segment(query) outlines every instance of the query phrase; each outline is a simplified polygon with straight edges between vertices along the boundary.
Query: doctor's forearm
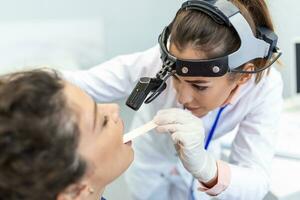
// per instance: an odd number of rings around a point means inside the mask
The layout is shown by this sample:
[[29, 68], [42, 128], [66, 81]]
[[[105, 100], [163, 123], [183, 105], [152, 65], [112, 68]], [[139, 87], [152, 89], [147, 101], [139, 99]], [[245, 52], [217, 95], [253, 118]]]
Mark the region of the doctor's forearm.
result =
[[236, 200], [252, 200], [263, 199], [269, 189], [269, 179], [267, 175], [263, 170], [256, 168], [244, 167], [232, 164], [229, 164], [230, 170], [230, 183], [226, 189], [217, 196], [221, 199]]
[[216, 179], [211, 180], [209, 183], [204, 184], [200, 182], [200, 187], [197, 189], [209, 195], [213, 196], [217, 196], [222, 199], [235, 200], [253, 200], [262, 199], [268, 191], [269, 186], [269, 182], [264, 173], [258, 170], [239, 166], [230, 164], [226, 162], [221, 161], [217, 161], [217, 167], [218, 167]]

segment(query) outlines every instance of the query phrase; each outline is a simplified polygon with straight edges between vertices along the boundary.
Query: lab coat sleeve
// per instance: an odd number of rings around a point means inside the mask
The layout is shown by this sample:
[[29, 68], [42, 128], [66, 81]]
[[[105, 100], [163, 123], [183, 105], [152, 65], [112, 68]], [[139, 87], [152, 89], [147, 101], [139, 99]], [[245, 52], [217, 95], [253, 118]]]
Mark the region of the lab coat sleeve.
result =
[[63, 77], [67, 80], [78, 86], [85, 91], [91, 96], [98, 102], [109, 102], [121, 99], [128, 96], [141, 76], [154, 76], [157, 72], [155, 67], [159, 65], [160, 61], [160, 53], [157, 45], [149, 50], [128, 55], [119, 56], [104, 63], [94, 67], [88, 70], [68, 71], [62, 71]]
[[229, 159], [231, 175], [231, 181], [227, 189], [219, 195], [220, 199], [241, 200], [256, 200], [263, 199], [269, 189], [270, 181], [270, 171], [272, 159], [274, 155], [277, 137], [277, 130], [280, 118], [280, 114], [282, 109], [282, 81], [278, 74], [278, 77], [269, 81], [257, 94], [253, 95], [253, 99], [251, 101], [255, 102], [253, 107], [240, 124], [239, 130], [232, 144], [231, 154]]

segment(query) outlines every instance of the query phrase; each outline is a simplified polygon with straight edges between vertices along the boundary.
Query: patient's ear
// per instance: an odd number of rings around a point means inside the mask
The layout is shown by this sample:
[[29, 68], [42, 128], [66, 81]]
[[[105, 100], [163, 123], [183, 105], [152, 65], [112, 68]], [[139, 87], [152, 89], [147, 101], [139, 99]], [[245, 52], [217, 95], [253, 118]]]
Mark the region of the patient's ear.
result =
[[84, 196], [85, 190], [87, 189], [87, 185], [83, 183], [79, 182], [71, 185], [66, 188], [66, 189], [59, 193], [56, 199], [57, 200], [82, 200]]

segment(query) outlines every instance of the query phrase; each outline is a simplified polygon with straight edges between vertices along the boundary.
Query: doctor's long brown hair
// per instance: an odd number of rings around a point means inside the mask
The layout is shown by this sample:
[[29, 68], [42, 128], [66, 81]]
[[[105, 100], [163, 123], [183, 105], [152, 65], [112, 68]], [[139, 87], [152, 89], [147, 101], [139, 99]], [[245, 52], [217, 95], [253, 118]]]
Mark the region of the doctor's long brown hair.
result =
[[[180, 10], [177, 14], [172, 23], [171, 30], [171, 35], [170, 42], [176, 45], [176, 46], [180, 51], [190, 45], [197, 50], [205, 51], [209, 58], [214, 58], [230, 54], [238, 49], [240, 45], [240, 41], [238, 35], [233, 28], [218, 24], [210, 17], [206, 14], [195, 10]], [[257, 27], [263, 26], [273, 31], [274, 31], [274, 27], [271, 18], [268, 8], [264, 0], [231, 0], [231, 2], [239, 8], [241, 13], [250, 25], [255, 36]], [[264, 67], [268, 60], [264, 59], [255, 59], [251, 61], [257, 70]], [[256, 74], [256, 82], [258, 83], [264, 75], [264, 72], [260, 72]], [[239, 67], [243, 69], [243, 66]]]

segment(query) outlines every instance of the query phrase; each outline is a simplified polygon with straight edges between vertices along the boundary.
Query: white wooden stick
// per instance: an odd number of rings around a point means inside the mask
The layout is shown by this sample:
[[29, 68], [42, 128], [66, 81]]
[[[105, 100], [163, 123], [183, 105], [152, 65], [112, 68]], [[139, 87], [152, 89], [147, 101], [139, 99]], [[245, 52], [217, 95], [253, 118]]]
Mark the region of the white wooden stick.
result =
[[157, 127], [157, 125], [152, 121], [151, 121], [147, 123], [125, 134], [124, 133], [123, 139], [123, 143], [126, 143], [141, 135], [146, 133], [151, 130]]

